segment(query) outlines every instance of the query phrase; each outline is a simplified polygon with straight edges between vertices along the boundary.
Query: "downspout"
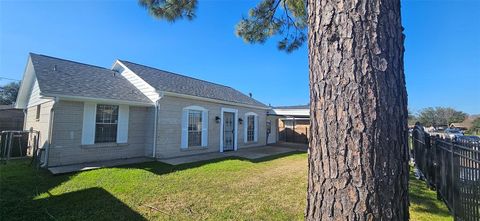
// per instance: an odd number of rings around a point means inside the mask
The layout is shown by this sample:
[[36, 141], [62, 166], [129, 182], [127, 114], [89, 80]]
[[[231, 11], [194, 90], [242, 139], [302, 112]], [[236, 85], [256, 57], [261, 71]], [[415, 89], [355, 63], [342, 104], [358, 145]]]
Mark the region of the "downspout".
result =
[[158, 118], [160, 104], [159, 103], [160, 99], [163, 98], [163, 93], [159, 93], [159, 97], [155, 102], [154, 122], [154, 127], [153, 134], [154, 132], [153, 138], [152, 158], [156, 158], [156, 152], [157, 136]]
[[27, 107], [23, 109], [24, 116], [23, 121], [23, 128], [21, 129], [26, 130], [27, 130], [26, 126], [27, 114]]
[[55, 107], [58, 102], [58, 97], [55, 97], [53, 101], [53, 104], [50, 111], [50, 118], [48, 132], [48, 145], [46, 146], [45, 153], [45, 160], [41, 167], [46, 167], [48, 166], [49, 154], [50, 149], [53, 144], [52, 140], [53, 126], [54, 115], [55, 111]]

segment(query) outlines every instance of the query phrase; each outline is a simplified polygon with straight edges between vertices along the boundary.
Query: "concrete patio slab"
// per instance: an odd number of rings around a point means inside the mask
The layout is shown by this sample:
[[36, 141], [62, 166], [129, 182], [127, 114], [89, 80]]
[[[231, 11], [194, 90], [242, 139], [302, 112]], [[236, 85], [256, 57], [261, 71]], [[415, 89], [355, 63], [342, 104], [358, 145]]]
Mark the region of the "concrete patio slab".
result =
[[160, 159], [157, 161], [173, 165], [177, 165], [205, 161], [229, 157], [238, 157], [247, 159], [251, 160], [255, 160], [267, 157], [283, 154], [294, 152], [302, 151], [302, 148], [295, 147], [291, 148], [287, 146], [267, 145], [269, 146], [255, 147], [240, 149], [237, 151], [232, 151], [220, 153], [220, 152], [209, 153], [190, 156], [175, 157], [175, 158]]
[[153, 160], [155, 159], [144, 157], [140, 157], [136, 158], [122, 159], [115, 160], [96, 162], [77, 164], [49, 167], [48, 169], [53, 175], [59, 174], [81, 171], [96, 169], [106, 167], [111, 167], [115, 166], [132, 164], [155, 161]]
[[[281, 143], [279, 144], [271, 145], [259, 147], [255, 147], [240, 149], [238, 151], [222, 152], [224, 153], [217, 152], [187, 156], [163, 159], [159, 159], [158, 161], [172, 165], [177, 165], [211, 160], [232, 157], [238, 157], [252, 160], [256, 160], [261, 158], [294, 152], [302, 151], [306, 151], [305, 145], [293, 145], [289, 143]], [[123, 159], [77, 164], [49, 167], [48, 169], [53, 175], [80, 171], [91, 170], [101, 168], [140, 163], [154, 161], [154, 159], [145, 157], [139, 157], [137, 158]]]

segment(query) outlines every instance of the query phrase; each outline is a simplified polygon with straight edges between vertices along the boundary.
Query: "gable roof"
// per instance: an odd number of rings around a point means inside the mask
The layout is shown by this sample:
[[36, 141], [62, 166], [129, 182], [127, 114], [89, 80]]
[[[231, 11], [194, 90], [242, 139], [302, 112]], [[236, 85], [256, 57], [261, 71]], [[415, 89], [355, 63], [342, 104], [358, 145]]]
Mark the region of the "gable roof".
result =
[[41, 93], [44, 96], [64, 96], [119, 100], [142, 103], [151, 103], [151, 101], [125, 78], [119, 74], [112, 70], [100, 67], [48, 56], [30, 53], [30, 56]]
[[194, 78], [146, 66], [127, 61], [118, 60], [124, 65], [133, 72], [158, 91], [169, 92], [188, 95], [219, 100], [224, 101], [237, 103], [256, 106], [266, 108], [266, 105], [234, 89], [230, 87]]

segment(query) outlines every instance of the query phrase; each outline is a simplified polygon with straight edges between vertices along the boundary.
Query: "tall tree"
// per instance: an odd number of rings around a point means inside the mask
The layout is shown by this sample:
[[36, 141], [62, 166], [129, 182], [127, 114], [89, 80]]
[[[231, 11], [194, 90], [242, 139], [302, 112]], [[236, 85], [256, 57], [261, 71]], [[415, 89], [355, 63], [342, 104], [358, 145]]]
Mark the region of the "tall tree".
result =
[[467, 116], [467, 114], [461, 111], [456, 110], [450, 107], [440, 107], [432, 108], [434, 107], [429, 107], [421, 110], [419, 114], [418, 119], [421, 124], [425, 126], [435, 126], [433, 127], [442, 126], [447, 126], [453, 123], [459, 122], [463, 122]]
[[422, 109], [419, 113], [418, 120], [423, 126], [433, 126], [435, 127], [439, 125], [440, 123], [435, 108], [430, 107]]
[[437, 107], [436, 110], [438, 118], [440, 119], [442, 124], [446, 124], [449, 125], [452, 123], [457, 123], [462, 122], [466, 119], [467, 115], [467, 114], [461, 111], [455, 110], [454, 108], [448, 107]]
[[[311, 117], [311, 134], [308, 163], [309, 167], [308, 176], [307, 205], [305, 216], [306, 220], [408, 220], [408, 215], [407, 98], [403, 66], [404, 39], [400, 16], [400, 0], [260, 0], [259, 4], [249, 11], [248, 17], [242, 19], [236, 27], [237, 34], [249, 43], [264, 43], [270, 36], [279, 35], [283, 37], [278, 43], [279, 49], [291, 52], [308, 40]], [[185, 17], [191, 19], [195, 17], [196, 0], [140, 0], [140, 4], [148, 9], [153, 16], [171, 21]], [[308, 36], [304, 32], [308, 28]]]
[[475, 118], [472, 122], [472, 125], [470, 129], [469, 127], [469, 132], [475, 134], [479, 134], [480, 132], [480, 117]]
[[408, 111], [408, 119], [407, 117], [408, 121], [408, 125], [414, 125], [416, 123], [417, 119], [416, 115], [414, 114], [409, 110]]
[[18, 93], [20, 85], [19, 83], [13, 82], [0, 87], [0, 104], [5, 105], [7, 105], [15, 103]]

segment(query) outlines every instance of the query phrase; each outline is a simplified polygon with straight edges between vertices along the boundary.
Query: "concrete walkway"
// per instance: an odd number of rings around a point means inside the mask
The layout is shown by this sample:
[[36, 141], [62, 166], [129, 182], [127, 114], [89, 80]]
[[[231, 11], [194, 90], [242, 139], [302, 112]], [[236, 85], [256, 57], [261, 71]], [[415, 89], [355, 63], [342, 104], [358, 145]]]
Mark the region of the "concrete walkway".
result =
[[112, 167], [122, 165], [134, 164], [154, 161], [154, 159], [152, 158], [143, 157], [139, 157], [137, 158], [122, 159], [105, 161], [76, 164], [60, 166], [50, 167], [48, 169], [53, 175], [59, 174], [81, 171], [96, 169], [106, 167]]
[[266, 157], [295, 152], [302, 151], [306, 151], [306, 146], [305, 148], [298, 146], [291, 146], [283, 144], [278, 145], [271, 145], [259, 147], [255, 147], [240, 149], [238, 151], [220, 152], [215, 152], [190, 156], [186, 156], [157, 160], [161, 162], [173, 165], [178, 165], [187, 163], [191, 163], [210, 160], [225, 158], [230, 157], [238, 157], [247, 159], [251, 160], [255, 160]]
[[[216, 152], [187, 156], [157, 160], [161, 162], [173, 165], [178, 165], [187, 163], [191, 163], [216, 159], [231, 157], [238, 157], [251, 160], [255, 160], [266, 157], [289, 153], [301, 151], [306, 151], [306, 145], [293, 144], [289, 143], [279, 143], [279, 144], [257, 147], [246, 148], [236, 151], [222, 152], [224, 153]], [[50, 167], [47, 169], [53, 174], [60, 174], [81, 171], [96, 169], [105, 167], [109, 167], [155, 161], [154, 159], [145, 157], [140, 157], [138, 158], [121, 159], [115, 160], [105, 161], [76, 164], [60, 166]]]

